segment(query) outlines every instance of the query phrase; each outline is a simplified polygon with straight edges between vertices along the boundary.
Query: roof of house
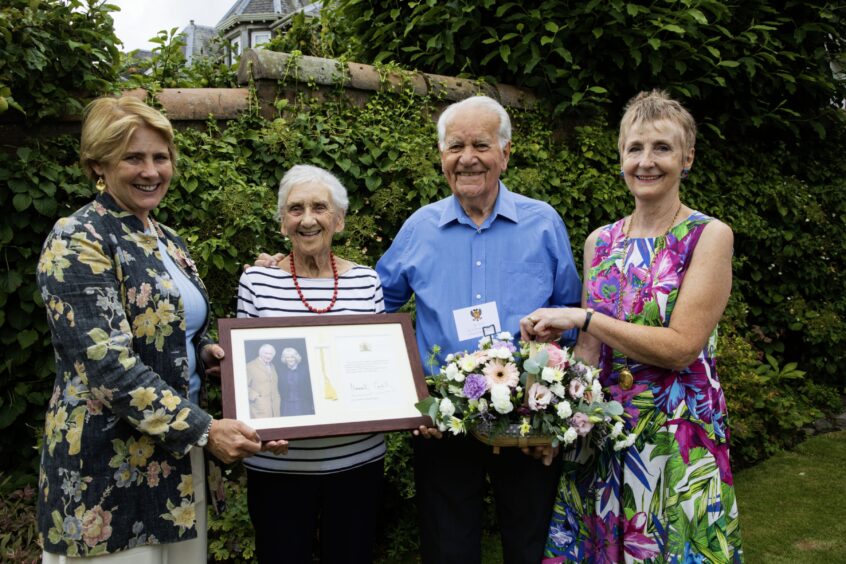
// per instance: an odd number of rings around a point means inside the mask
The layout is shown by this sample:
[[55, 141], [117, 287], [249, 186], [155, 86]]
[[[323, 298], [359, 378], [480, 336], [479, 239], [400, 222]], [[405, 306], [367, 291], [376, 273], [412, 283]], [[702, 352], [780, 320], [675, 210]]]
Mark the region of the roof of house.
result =
[[181, 32], [186, 42], [186, 51], [189, 53], [194, 53], [198, 54], [202, 52], [209, 41], [217, 35], [217, 31], [213, 26], [196, 25], [192, 19], [189, 24]]
[[[247, 20], [251, 21], [265, 19], [272, 21], [279, 18], [290, 10], [287, 0], [236, 0], [232, 6], [225, 14], [218, 23], [216, 27], [219, 29], [224, 30], [236, 25], [238, 21]], [[296, 4], [298, 0], [294, 0], [292, 3]]]

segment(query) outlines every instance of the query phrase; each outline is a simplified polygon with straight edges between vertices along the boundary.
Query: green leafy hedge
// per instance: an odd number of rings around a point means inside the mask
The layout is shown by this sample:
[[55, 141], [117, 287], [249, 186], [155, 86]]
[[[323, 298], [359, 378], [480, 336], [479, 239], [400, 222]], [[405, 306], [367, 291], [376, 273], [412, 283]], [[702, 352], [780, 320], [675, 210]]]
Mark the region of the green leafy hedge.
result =
[[[685, 203], [726, 221], [735, 230], [734, 291], [721, 327], [719, 370], [728, 396], [734, 464], [749, 465], [802, 438], [801, 427], [838, 405], [836, 393], [846, 382], [840, 367], [846, 362], [844, 277], [846, 216], [846, 128], [839, 126], [830, 102], [842, 94], [843, 83], [826, 83], [819, 70], [842, 53], [842, 34], [831, 26], [842, 18], [842, 11], [788, 0], [781, 11], [762, 10], [757, 21], [745, 7], [734, 15], [719, 11], [720, 2], [682, 2], [683, 10], [643, 12], [639, 4], [591, 3], [597, 14], [627, 13], [622, 19], [568, 18], [566, 33], [560, 18], [543, 23], [534, 39], [554, 50], [577, 37], [576, 59], [588, 68], [566, 67], [567, 77], [538, 78], [537, 87], [568, 107], [595, 108], [579, 115], [579, 126], [563, 125], [545, 111], [512, 111], [515, 127], [513, 155], [504, 180], [513, 190], [550, 202], [566, 220], [576, 252], [591, 229], [630, 212], [631, 198], [617, 174], [615, 114], [620, 102], [642, 85], [660, 84], [700, 102], [698, 116], [716, 127], [702, 131], [693, 173], [681, 188]], [[269, 122], [250, 113], [223, 126], [211, 120], [205, 127], [178, 131], [181, 172], [156, 215], [183, 234], [210, 290], [214, 315], [231, 316], [240, 268], [262, 250], [286, 250], [273, 216], [277, 181], [292, 164], [313, 163], [335, 171], [351, 192], [347, 230], [335, 243], [339, 255], [373, 265], [411, 211], [450, 193], [440, 173], [432, 116], [439, 102], [402, 91], [375, 94], [362, 109], [331, 99], [322, 103], [305, 97], [292, 104], [278, 103], [282, 114]], [[34, 274], [41, 243], [56, 218], [69, 214], [91, 198], [94, 190], [76, 165], [78, 140], [64, 135], [53, 139], [29, 139], [22, 147], [0, 149], [0, 199], [5, 215], [0, 227], [0, 342], [6, 351], [0, 365], [0, 467], [3, 496], [34, 482], [37, 469], [37, 444], [54, 376], [51, 346]], [[82, 97], [102, 94], [113, 88], [116, 57], [108, 4], [75, 0], [9, 0], [0, 10], [0, 97], [33, 122], [80, 108]], [[391, 434], [386, 469], [388, 484], [381, 555], [398, 561], [416, 546], [409, 442], [406, 434]], [[464, 10], [451, 25], [497, 38], [481, 45], [495, 54], [480, 69], [457, 60], [458, 70], [519, 76], [533, 60], [531, 38], [522, 43], [496, 28], [472, 27], [474, 15], [463, 2], [428, 2], [392, 5], [383, 17], [399, 22], [403, 9]], [[412, 64], [449, 51], [433, 47], [405, 50], [427, 20], [408, 20], [408, 37], [345, 43], [339, 36], [357, 25], [348, 11], [344, 25], [329, 34], [326, 20], [299, 22], [301, 34], [287, 38], [290, 44], [337, 53], [366, 45], [397, 49], [394, 60], [419, 52]], [[210, 522], [210, 548], [215, 560], [250, 560], [252, 547], [238, 467], [233, 467], [226, 486], [233, 500], [227, 514]], [[181, 86], [231, 83], [231, 71], [210, 60], [199, 74], [152, 65], [153, 77], [132, 80], [154, 90], [169, 76]], [[550, 0], [527, 12], [520, 3], [498, 3], [502, 20], [527, 27], [555, 3]], [[613, 40], [643, 51], [629, 75], [615, 69]], [[739, 65], [723, 64], [706, 73], [711, 42]], [[173, 33], [161, 32], [159, 57], [174, 56], [178, 48]], [[731, 40], [717, 27], [726, 19], [778, 29], [730, 29]], [[758, 120], [767, 132], [792, 127], [789, 135], [744, 135]], [[555, 74], [556, 55], [545, 55], [534, 67]], [[28, 541], [2, 538], [3, 549], [18, 550]], [[31, 521], [29, 500], [12, 508]], [[797, 83], [786, 106], [775, 99]], [[437, 34], [455, 32], [450, 26], [426, 25]], [[698, 9], [715, 28], [699, 28]], [[586, 11], [585, 3], [568, 3], [567, 10]], [[690, 37], [698, 54], [677, 42]], [[401, 30], [371, 24], [372, 32]], [[492, 2], [481, 2], [479, 12], [492, 9]], [[720, 91], [720, 76], [733, 89]], [[790, 37], [786, 18], [797, 23]], [[779, 63], [766, 67], [769, 53]], [[598, 90], [597, 76], [609, 78]], [[753, 80], [767, 74], [759, 89]]]
[[756, 0], [734, 3], [721, 0], [691, 0], [646, 2], [615, 0], [541, 0], [534, 2], [475, 0], [397, 2], [393, 0], [337, 0], [337, 17], [351, 36], [352, 59], [361, 62], [397, 62], [425, 72], [476, 77], [530, 87], [555, 106], [557, 112], [591, 114], [597, 108], [619, 108], [635, 92], [660, 86], [687, 101], [703, 123], [728, 136], [778, 131], [777, 136], [808, 134], [824, 136], [835, 112], [832, 102], [846, 98], [846, 85], [833, 77], [830, 62], [844, 66], [846, 7], [824, 1]]
[[[835, 404], [836, 397], [819, 383], [843, 385], [842, 374], [827, 367], [844, 362], [843, 300], [838, 290], [845, 281], [833, 264], [843, 264], [845, 240], [828, 234], [842, 232], [844, 179], [840, 165], [827, 162], [825, 153], [812, 162], [816, 183], [798, 178], [789, 148], [760, 159], [754, 147], [727, 147], [705, 141], [698, 148], [696, 166], [681, 190], [687, 204], [728, 221], [736, 233], [735, 289], [723, 327], [720, 373], [727, 388], [735, 463], [750, 464], [796, 441], [801, 427]], [[347, 230], [335, 244], [339, 255], [373, 265], [407, 216], [420, 206], [449, 193], [439, 169], [435, 127], [431, 119], [434, 101], [405, 92], [375, 94], [363, 109], [337, 101], [321, 102], [304, 98], [286, 108], [286, 114], [270, 121], [249, 114], [222, 127], [210, 121], [204, 128], [179, 130], [180, 173], [157, 214], [160, 220], [179, 229], [186, 239], [210, 289], [216, 316], [232, 316], [241, 264], [251, 262], [258, 252], [285, 250], [274, 214], [276, 185], [284, 172], [295, 163], [312, 163], [334, 170], [351, 192]], [[5, 452], [29, 452], [29, 457], [3, 457], [2, 467], [30, 480], [37, 466], [35, 449], [52, 380], [52, 351], [33, 272], [40, 244], [53, 221], [91, 198], [92, 189], [75, 164], [77, 140], [63, 137], [31, 144], [12, 154], [0, 154], [0, 179], [13, 189], [0, 195], [0, 205], [16, 209], [0, 232], [6, 261], [0, 285], [0, 338], [7, 351], [0, 397], [0, 447]], [[598, 120], [561, 135], [555, 133], [548, 115], [538, 111], [513, 111], [515, 126], [513, 153], [504, 181], [516, 191], [550, 202], [567, 221], [574, 246], [579, 248], [591, 229], [630, 212], [631, 198], [618, 176], [614, 128]], [[386, 504], [386, 522], [400, 525], [385, 528], [383, 554], [398, 554], [414, 537], [413, 486], [407, 435], [391, 435], [387, 472], [390, 492]], [[217, 558], [240, 557], [250, 544], [250, 530], [236, 525], [246, 518], [237, 502], [231, 511], [211, 527]], [[798, 377], [781, 361], [773, 368], [749, 342], [763, 340], [780, 359], [798, 343], [804, 350], [799, 367], [809, 374]], [[237, 471], [229, 488], [240, 499]]]
[[115, 7], [96, 0], [4, 0], [0, 12], [0, 115], [10, 107], [33, 120], [77, 114], [83, 109], [79, 99], [89, 92], [102, 92], [112, 88], [117, 79], [118, 41], [114, 34], [111, 13]]

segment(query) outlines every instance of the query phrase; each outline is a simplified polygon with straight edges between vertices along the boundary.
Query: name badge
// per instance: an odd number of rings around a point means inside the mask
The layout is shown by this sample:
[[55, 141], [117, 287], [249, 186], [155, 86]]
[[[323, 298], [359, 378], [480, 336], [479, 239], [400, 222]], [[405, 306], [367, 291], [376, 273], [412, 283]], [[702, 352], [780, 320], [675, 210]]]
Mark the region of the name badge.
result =
[[468, 307], [454, 310], [453, 314], [455, 322], [458, 339], [462, 341], [473, 339], [477, 339], [487, 335], [493, 335], [500, 332], [501, 328], [496, 302], [487, 302], [487, 303], [475, 305]]

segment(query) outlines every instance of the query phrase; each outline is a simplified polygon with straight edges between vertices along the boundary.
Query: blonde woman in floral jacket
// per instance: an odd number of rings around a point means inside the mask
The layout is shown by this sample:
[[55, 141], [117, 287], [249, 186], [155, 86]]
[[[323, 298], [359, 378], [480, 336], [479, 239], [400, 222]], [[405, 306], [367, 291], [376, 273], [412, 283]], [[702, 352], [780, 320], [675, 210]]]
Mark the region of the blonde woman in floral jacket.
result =
[[[215, 420], [197, 404], [202, 364], [211, 372], [217, 370], [224, 351], [206, 338], [209, 299], [183, 241], [170, 229], [155, 222], [150, 213], [165, 195], [174, 171], [175, 150], [171, 125], [161, 113], [132, 98], [102, 98], [91, 103], [84, 114], [80, 163], [100, 192], [94, 201], [56, 223], [44, 245], [38, 266], [38, 281], [47, 310], [55, 350], [57, 375], [46, 418], [39, 481], [39, 533], [44, 546], [43, 562], [77, 562], [97, 555], [96, 563], [206, 562], [204, 448], [226, 463], [258, 452], [263, 448], [256, 431], [238, 420]], [[266, 450], [284, 450], [284, 443], [265, 443]]]

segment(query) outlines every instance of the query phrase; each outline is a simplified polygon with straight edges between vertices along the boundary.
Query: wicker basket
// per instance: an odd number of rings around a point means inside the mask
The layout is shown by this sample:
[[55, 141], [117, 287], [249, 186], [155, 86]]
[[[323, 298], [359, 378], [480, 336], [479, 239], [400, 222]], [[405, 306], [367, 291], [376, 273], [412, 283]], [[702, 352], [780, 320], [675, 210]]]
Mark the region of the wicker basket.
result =
[[514, 423], [507, 426], [504, 430], [491, 434], [492, 426], [488, 424], [483, 423], [474, 426], [470, 429], [471, 433], [480, 441], [493, 447], [494, 453], [498, 453], [501, 447], [518, 447], [551, 446], [554, 436], [546, 434], [542, 434], [532, 429], [526, 435], [521, 435], [520, 430], [520, 424]]

